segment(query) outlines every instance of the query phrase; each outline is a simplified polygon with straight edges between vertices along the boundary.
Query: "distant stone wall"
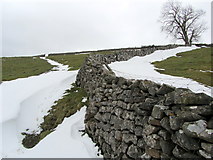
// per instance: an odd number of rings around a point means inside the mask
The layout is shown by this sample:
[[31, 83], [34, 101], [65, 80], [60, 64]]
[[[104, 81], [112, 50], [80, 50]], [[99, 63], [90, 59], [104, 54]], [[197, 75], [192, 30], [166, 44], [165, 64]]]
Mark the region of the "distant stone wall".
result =
[[174, 46], [165, 46], [160, 48], [154, 47], [145, 48], [135, 51], [125, 51], [111, 55], [95, 55], [88, 57], [78, 74], [76, 84], [86, 89], [89, 96], [89, 105], [87, 108], [85, 119], [85, 129], [94, 142], [99, 146], [105, 158], [112, 158], [121, 159], [126, 158], [130, 159], [145, 158], [173, 158], [177, 159], [188, 158], [211, 158], [213, 155], [213, 114], [212, 98], [202, 93], [196, 94], [187, 89], [175, 88], [164, 84], [160, 85], [151, 81], [145, 80], [130, 80], [120, 77], [116, 77], [115, 75], [106, 64], [116, 61], [127, 60], [135, 55], [143, 56], [151, 53], [158, 49], [167, 49], [176, 47]]

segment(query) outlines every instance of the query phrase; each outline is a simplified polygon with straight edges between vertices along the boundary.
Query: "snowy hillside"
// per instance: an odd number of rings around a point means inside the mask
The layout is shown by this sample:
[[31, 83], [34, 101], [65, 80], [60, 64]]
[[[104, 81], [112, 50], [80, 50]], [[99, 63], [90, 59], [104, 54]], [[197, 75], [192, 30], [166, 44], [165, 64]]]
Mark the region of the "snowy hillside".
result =
[[[30, 132], [34, 131], [39, 133], [40, 131], [39, 126], [42, 121], [44, 116], [54, 103], [56, 101], [62, 97], [66, 89], [71, 87], [71, 83], [75, 82], [78, 71], [68, 71], [68, 67], [51, 60], [46, 60], [53, 65], [56, 65], [55, 71], [53, 71], [36, 76], [18, 79], [2, 83], [0, 86], [1, 94], [0, 98], [1, 104], [1, 119], [0, 124], [2, 127], [2, 143], [1, 154], [3, 158], [84, 158], [96, 158], [98, 153], [98, 149], [87, 135], [81, 136], [82, 133], [78, 131], [84, 129], [84, 118], [86, 111], [86, 106], [70, 117], [65, 119], [56, 129], [56, 130], [46, 137], [32, 149], [27, 149], [22, 146], [21, 142], [24, 137], [20, 134], [23, 132]], [[117, 62], [112, 63], [109, 65], [116, 74], [116, 75], [131, 79], [148, 79], [162, 84], [163, 83], [177, 87], [188, 88], [195, 92], [202, 92], [211, 95], [211, 87], [207, 87], [189, 79], [160, 74], [155, 69], [151, 63], [155, 61], [160, 61], [169, 57], [174, 56], [179, 52], [189, 51], [198, 48], [196, 47], [180, 47], [173, 49], [156, 51], [149, 55], [142, 57], [134, 57], [127, 61]]]
[[47, 60], [50, 64], [58, 66], [53, 71], [36, 76], [18, 79], [2, 83], [0, 86], [1, 91], [1, 113], [3, 113], [1, 117], [2, 133], [2, 147], [1, 149], [3, 158], [28, 157], [38, 157], [36, 158], [46, 157], [96, 157], [98, 149], [94, 150], [94, 145], [90, 139], [87, 136], [81, 137], [81, 133], [77, 131], [84, 128], [83, 119], [84, 121], [85, 108], [83, 108], [73, 116], [67, 119], [57, 128], [55, 132], [43, 139], [36, 147], [29, 149], [24, 148], [21, 143], [23, 136], [20, 134], [25, 131], [30, 132], [34, 131], [38, 132], [40, 131], [39, 126], [42, 121], [44, 116], [54, 103], [54, 102], [62, 97], [66, 89], [71, 87], [71, 83], [75, 82], [78, 71], [68, 71], [68, 67], [51, 60]]
[[199, 48], [194, 46], [193, 46], [191, 47], [179, 47], [174, 49], [164, 50], [159, 50], [149, 55], [143, 57], [139, 57], [137, 56], [132, 58], [127, 61], [117, 62], [112, 63], [109, 65], [114, 72], [115, 72], [117, 76], [120, 76], [129, 79], [147, 79], [162, 84], [164, 83], [178, 88], [187, 88], [197, 93], [204, 93], [211, 96], [211, 93], [212, 87], [207, 87], [193, 80], [186, 78], [179, 77], [162, 74], [156, 71], [154, 65], [150, 63], [157, 61], [161, 61], [170, 57], [174, 56], [178, 53], [188, 51]]

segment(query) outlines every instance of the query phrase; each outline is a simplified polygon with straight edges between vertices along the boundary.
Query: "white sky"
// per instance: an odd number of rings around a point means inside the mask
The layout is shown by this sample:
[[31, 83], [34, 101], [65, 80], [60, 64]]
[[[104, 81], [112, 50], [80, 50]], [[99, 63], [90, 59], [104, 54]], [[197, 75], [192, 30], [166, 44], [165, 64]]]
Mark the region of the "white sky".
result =
[[[164, 0], [3, 0], [2, 7], [2, 50], [3, 56], [26, 55], [34, 55], [43, 53], [56, 52], [91, 50], [110, 48], [129, 47], [139, 47], [143, 45], [179, 43], [167, 37], [160, 29], [160, 24], [158, 21]], [[211, 0], [182, 0], [184, 5], [186, 4], [190, 4], [196, 9], [202, 9], [207, 13], [203, 19], [206, 23], [208, 29], [203, 35], [200, 42], [211, 43]]]

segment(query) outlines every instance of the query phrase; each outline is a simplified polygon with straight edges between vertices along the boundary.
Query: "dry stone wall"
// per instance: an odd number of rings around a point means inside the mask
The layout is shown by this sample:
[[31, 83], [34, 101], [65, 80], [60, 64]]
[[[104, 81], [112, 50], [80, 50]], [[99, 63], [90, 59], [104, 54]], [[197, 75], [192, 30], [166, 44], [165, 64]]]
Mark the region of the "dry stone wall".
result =
[[212, 98], [202, 93], [196, 94], [187, 89], [175, 88], [164, 84], [160, 85], [151, 81], [145, 80], [131, 80], [116, 76], [106, 64], [116, 61], [125, 60], [137, 55], [142, 56], [149, 54], [158, 49], [167, 49], [176, 47], [177, 46], [166, 46], [141, 48], [141, 50], [133, 51], [125, 51], [111, 55], [95, 55], [88, 57], [78, 74], [76, 84], [86, 89], [89, 96], [89, 105], [87, 108], [85, 119], [85, 129], [94, 142], [98, 145], [105, 158], [127, 159], [149, 158], [153, 159], [160, 158], [178, 159], [187, 158], [211, 158], [213, 155], [213, 114]]

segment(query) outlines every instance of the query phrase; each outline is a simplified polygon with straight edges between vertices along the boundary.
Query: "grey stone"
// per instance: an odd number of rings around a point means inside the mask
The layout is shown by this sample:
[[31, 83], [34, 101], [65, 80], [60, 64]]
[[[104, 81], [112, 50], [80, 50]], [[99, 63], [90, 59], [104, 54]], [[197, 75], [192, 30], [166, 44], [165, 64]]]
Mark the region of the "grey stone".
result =
[[125, 101], [124, 100], [126, 99], [126, 95], [122, 94], [121, 94], [117, 96], [117, 100]]
[[137, 144], [137, 137], [133, 134], [123, 134], [122, 140], [126, 143], [129, 144], [131, 141], [133, 144]]
[[192, 112], [196, 114], [198, 114], [202, 116], [209, 116], [213, 115], [213, 107], [209, 105], [202, 105], [200, 106], [183, 106], [180, 108], [184, 111], [188, 111]]
[[134, 111], [134, 110], [137, 105], [138, 104], [129, 104], [131, 103], [127, 104], [125, 109], [130, 111]]
[[160, 144], [160, 138], [157, 134], [153, 134], [151, 135], [145, 136], [143, 137], [146, 144], [148, 146], [151, 148], [157, 149], [161, 149]]
[[169, 132], [165, 130], [160, 130], [158, 133], [158, 135], [162, 137], [164, 141], [165, 140], [166, 141], [171, 139], [171, 136]]
[[122, 101], [117, 101], [116, 105], [117, 107], [126, 108], [126, 103], [125, 103]]
[[148, 90], [149, 94], [153, 96], [155, 96], [156, 93], [158, 89], [154, 87], [149, 87]]
[[207, 153], [211, 154], [212, 157], [213, 155], [213, 144], [209, 143], [201, 143], [202, 150], [203, 148]]
[[155, 126], [161, 126], [160, 121], [161, 120], [158, 120], [150, 116], [148, 120], [148, 123]]
[[160, 129], [160, 128], [155, 126], [149, 125], [145, 125], [143, 131], [144, 136], [145, 135], [149, 135], [155, 133], [157, 133]]
[[132, 132], [134, 131], [135, 126], [133, 121], [128, 120], [124, 120], [121, 126], [121, 129], [124, 130], [126, 129]]
[[126, 153], [128, 146], [127, 144], [122, 142], [120, 146], [121, 150], [122, 153]]
[[145, 153], [151, 156], [151, 157], [159, 159], [161, 156], [161, 152], [158, 150], [152, 148], [148, 148], [148, 146], [145, 150]]
[[138, 97], [143, 96], [145, 99], [145, 95], [144, 97], [143, 94], [142, 95], [139, 88], [134, 88], [132, 89], [131, 90], [130, 95], [134, 97]]
[[133, 81], [133, 82], [130, 86], [130, 87], [132, 90], [136, 88], [140, 89], [138, 88], [140, 84], [140, 81], [136, 80], [137, 81]]
[[174, 103], [177, 104], [194, 105], [202, 105], [209, 104], [212, 100], [212, 98], [211, 97], [206, 95], [202, 93], [197, 93], [197, 94], [190, 91], [191, 90], [181, 89], [177, 89], [173, 92], [175, 92], [174, 97]]
[[147, 125], [148, 119], [150, 117], [147, 116], [136, 116], [135, 121], [135, 125], [144, 126], [146, 123]]
[[205, 119], [205, 118], [195, 113], [188, 111], [179, 111], [178, 110], [177, 115], [179, 118], [184, 120], [185, 121], [196, 121], [201, 119]]
[[188, 153], [179, 147], [177, 145], [173, 150], [172, 152], [175, 157], [177, 158], [184, 159], [188, 158], [193, 159], [198, 159], [202, 158], [198, 156], [191, 153]]
[[120, 108], [118, 107], [117, 106], [114, 110], [115, 115], [119, 117], [121, 117], [121, 115], [123, 112], [124, 111]]
[[134, 101], [133, 97], [129, 98], [124, 98], [124, 102], [129, 103], [134, 103]]
[[130, 145], [127, 151], [127, 155], [131, 156], [130, 157], [135, 159], [138, 158], [139, 152], [136, 146], [132, 144], [131, 147]]
[[106, 158], [110, 159], [111, 158], [111, 154], [107, 153], [105, 153], [102, 155]]
[[103, 138], [99, 136], [98, 139], [98, 145], [101, 146], [102, 146], [104, 142], [105, 142]]
[[125, 90], [129, 87], [126, 85], [122, 85], [121, 88]]
[[103, 139], [106, 140], [104, 141], [108, 143], [109, 139], [109, 133], [107, 132], [103, 132]]
[[162, 119], [164, 115], [164, 111], [168, 109], [168, 107], [166, 106], [159, 105], [155, 105], [152, 111], [152, 114], [151, 114], [153, 118], [160, 119]]
[[174, 111], [170, 110], [167, 110], [163, 112], [167, 115], [166, 116], [170, 117], [171, 116], [175, 116], [175, 115]]
[[115, 139], [119, 141], [122, 141], [122, 135], [121, 131], [115, 131]]
[[144, 81], [140, 81], [139, 86], [140, 89], [144, 92], [148, 92], [148, 89], [144, 87], [143, 82]]
[[157, 94], [162, 95], [166, 94], [170, 92], [174, 91], [174, 88], [165, 84], [164, 84], [157, 90]]
[[213, 117], [211, 117], [207, 124], [207, 128], [209, 129], [213, 129]]
[[[108, 143], [103, 143], [102, 149], [104, 153], [105, 154], [105, 153], [109, 153], [112, 152], [110, 145], [106, 144]], [[106, 155], [104, 155], [104, 156], [105, 156]]]
[[143, 128], [140, 126], [136, 126], [134, 130], [135, 135], [138, 136], [142, 136]]
[[208, 142], [213, 143], [213, 129], [205, 129], [204, 131], [200, 133], [198, 137], [201, 139], [202, 139]]
[[105, 122], [109, 122], [110, 120], [111, 114], [109, 113], [106, 113], [102, 114], [102, 121]]
[[197, 140], [187, 136], [182, 130], [177, 131], [175, 133], [175, 137], [176, 135], [178, 145], [187, 150], [199, 150], [200, 148], [199, 141], [197, 141]]
[[204, 150], [199, 150], [199, 154], [203, 157], [207, 159], [211, 159], [212, 158], [211, 154], [208, 153]]
[[127, 111], [123, 111], [122, 117], [123, 119], [134, 120], [135, 117], [134, 112]]
[[137, 143], [137, 146], [143, 149], [145, 148], [146, 144], [143, 138], [140, 138]]
[[160, 145], [163, 153], [167, 154], [168, 155], [172, 155], [172, 150], [173, 150], [175, 146], [176, 145], [171, 142], [173, 141], [165, 141], [161, 139], [160, 141]]
[[99, 121], [102, 121], [102, 116], [99, 112], [93, 117]]
[[169, 118], [168, 117], [164, 117], [160, 122], [161, 126], [165, 129], [171, 133], [172, 131], [170, 125]]
[[111, 126], [108, 124], [106, 124], [102, 126], [102, 129], [105, 131], [110, 131], [111, 130]]
[[166, 95], [166, 96], [165, 100], [164, 105], [171, 105], [175, 104], [174, 99], [175, 95], [174, 91], [169, 93]]
[[129, 159], [129, 157], [125, 154], [123, 154], [121, 159]]
[[118, 80], [117, 84], [119, 85], [117, 86], [121, 86], [120, 87], [126, 84], [126, 79], [122, 77], [119, 77]]
[[117, 116], [111, 116], [115, 118], [111, 118], [110, 124], [114, 125], [114, 129], [117, 130], [121, 130], [122, 125], [123, 121], [123, 120], [116, 117]]
[[[179, 105], [174, 105], [171, 107], [172, 111], [174, 113], [174, 115], [171, 115], [171, 116], [177, 115], [179, 111], [180, 112], [181, 111], [181, 107]], [[169, 115], [170, 116], [170, 115]]]
[[191, 122], [185, 122], [182, 127], [185, 134], [191, 137], [193, 137], [198, 138], [200, 133], [204, 131], [205, 129], [206, 131], [206, 125], [207, 127], [206, 121], [202, 120], [197, 120], [199, 121]]
[[118, 122], [119, 121], [120, 122], [118, 117], [114, 115], [111, 115], [110, 124], [112, 124], [112, 125]]
[[145, 91], [148, 91], [150, 95], [151, 94], [153, 96], [155, 96], [156, 92], [157, 92], [158, 88], [157, 84], [153, 82], [148, 80], [144, 80], [143, 82], [142, 80], [142, 83], [145, 89]]
[[108, 144], [111, 145], [115, 144], [115, 136], [111, 131], [109, 134]]
[[139, 97], [134, 97], [133, 99], [134, 103], [136, 103], [143, 102], [145, 98], [144, 96], [137, 96]]
[[152, 113], [149, 111], [143, 110], [139, 108], [135, 108], [135, 111], [137, 115], [146, 116], [150, 115]]
[[112, 111], [112, 107], [105, 106], [101, 106], [99, 110], [100, 113], [104, 113], [108, 112], [111, 113]]
[[123, 95], [125, 95], [127, 97], [131, 97], [132, 95], [131, 94], [131, 90], [125, 90], [123, 91]]
[[99, 103], [101, 104], [100, 105], [104, 106], [108, 106], [108, 102], [107, 101], [103, 101]]
[[172, 130], [179, 130], [182, 126], [184, 122], [184, 120], [182, 118], [174, 116], [170, 116], [169, 118], [170, 126]]
[[170, 156], [164, 153], [161, 154], [161, 159], [164, 159], [162, 160], [167, 159], [175, 160], [177, 159], [172, 156], [173, 155]]
[[140, 103], [139, 107], [144, 110], [152, 110], [155, 104], [157, 104], [157, 100], [150, 98], [146, 98], [145, 101], [146, 102]]
[[144, 159], [151, 159], [151, 156], [146, 153], [145, 153], [139, 158]]

